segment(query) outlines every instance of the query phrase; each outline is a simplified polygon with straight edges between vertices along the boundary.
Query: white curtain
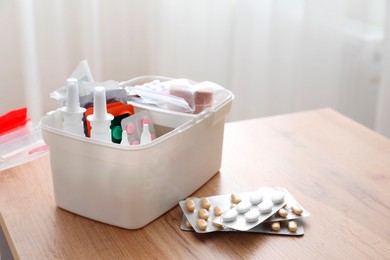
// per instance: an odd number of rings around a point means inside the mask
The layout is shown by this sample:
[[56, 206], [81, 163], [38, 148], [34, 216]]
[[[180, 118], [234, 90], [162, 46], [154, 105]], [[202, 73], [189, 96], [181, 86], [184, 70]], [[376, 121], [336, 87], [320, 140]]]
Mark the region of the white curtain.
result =
[[[0, 113], [22, 106], [28, 106], [31, 118], [38, 120], [46, 112], [55, 108], [56, 103], [49, 99], [49, 93], [62, 85], [81, 59], [88, 59], [94, 78], [98, 81], [112, 79], [120, 81], [141, 75], [151, 74], [213, 81], [232, 90], [236, 97], [229, 119], [237, 120], [324, 107], [331, 107], [372, 128], [380, 126], [385, 120], [383, 104], [390, 101], [390, 92], [382, 79], [387, 70], [382, 70], [383, 53], [382, 49], [385, 0], [149, 0], [118, 0], [114, 1], [74, 0], [37, 1], [27, 0], [1, 0], [0, 5], [0, 56], [1, 96]], [[390, 136], [390, 129], [382, 132]]]
[[376, 119], [375, 123], [376, 123], [375, 128], [378, 132], [390, 137], [390, 3], [388, 0], [386, 3], [386, 12], [385, 35], [385, 40], [383, 46], [383, 58], [381, 87], [379, 90], [377, 109]]

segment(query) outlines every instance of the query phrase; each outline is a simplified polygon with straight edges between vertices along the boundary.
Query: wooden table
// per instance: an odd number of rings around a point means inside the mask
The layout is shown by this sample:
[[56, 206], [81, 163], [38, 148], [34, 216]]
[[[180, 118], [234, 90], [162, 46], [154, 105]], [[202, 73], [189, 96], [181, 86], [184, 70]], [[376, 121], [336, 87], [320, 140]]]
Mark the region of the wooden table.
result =
[[206, 259], [237, 258], [306, 259], [310, 258], [345, 259], [370, 258], [375, 259], [390, 258], [390, 140], [329, 109], [311, 111], [226, 124], [222, 166], [220, 172], [196, 192], [194, 196], [204, 196], [256, 190], [261, 186], [281, 186], [287, 188], [312, 215], [305, 220], [305, 234], [301, 237], [293, 237], [246, 233], [220, 233], [199, 234], [181, 231], [179, 227], [182, 215], [181, 209], [177, 206], [144, 228], [137, 230], [125, 230], [81, 217], [56, 207], [54, 201], [49, 156], [44, 157], [35, 161], [0, 173], [0, 222], [7, 241], [14, 257], [24, 259], [94, 259], [193, 258]]

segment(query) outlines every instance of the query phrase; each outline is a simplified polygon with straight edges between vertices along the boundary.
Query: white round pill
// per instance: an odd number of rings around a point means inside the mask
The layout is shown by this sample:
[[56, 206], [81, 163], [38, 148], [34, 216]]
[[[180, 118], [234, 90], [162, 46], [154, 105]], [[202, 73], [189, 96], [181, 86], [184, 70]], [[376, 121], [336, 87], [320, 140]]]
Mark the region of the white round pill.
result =
[[260, 192], [255, 192], [253, 193], [252, 193], [250, 197], [250, 201], [253, 205], [257, 205], [263, 201], [263, 194]]
[[251, 223], [255, 222], [259, 219], [260, 213], [257, 209], [253, 209], [249, 211], [245, 214], [245, 218], [246, 222]]
[[271, 201], [267, 200], [263, 201], [263, 202], [259, 204], [258, 208], [260, 212], [261, 213], [263, 214], [268, 213], [272, 211], [273, 203]]
[[272, 202], [275, 204], [279, 204], [283, 202], [284, 202], [285, 196], [284, 192], [278, 191], [279, 192], [274, 192], [271, 198]]
[[238, 213], [236, 209], [234, 208], [232, 209], [231, 209], [227, 211], [223, 214], [222, 215], [222, 220], [225, 222], [232, 222], [236, 220], [237, 218]]
[[245, 213], [249, 211], [252, 205], [249, 201], [244, 201], [240, 202], [237, 206], [237, 212], [241, 214]]

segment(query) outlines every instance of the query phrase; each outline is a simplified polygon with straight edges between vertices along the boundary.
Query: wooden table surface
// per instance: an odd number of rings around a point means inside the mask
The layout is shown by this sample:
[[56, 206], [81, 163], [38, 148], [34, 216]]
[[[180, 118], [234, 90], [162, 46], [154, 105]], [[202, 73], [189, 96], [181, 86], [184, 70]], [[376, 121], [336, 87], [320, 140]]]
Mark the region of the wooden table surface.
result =
[[300, 237], [293, 237], [247, 233], [219, 232], [202, 234], [180, 231], [182, 212], [178, 206], [140, 230], [126, 230], [84, 218], [56, 207], [53, 195], [49, 156], [45, 157], [0, 173], [0, 223], [15, 259], [95, 259], [194, 258], [204, 259], [245, 258], [297, 259], [301, 258], [354, 259], [368, 258], [375, 259], [390, 259], [390, 140], [329, 109], [317, 110], [226, 124], [222, 165], [220, 172], [196, 192], [194, 196], [205, 196], [257, 190], [260, 186], [285, 187], [312, 215], [304, 220], [305, 234]]

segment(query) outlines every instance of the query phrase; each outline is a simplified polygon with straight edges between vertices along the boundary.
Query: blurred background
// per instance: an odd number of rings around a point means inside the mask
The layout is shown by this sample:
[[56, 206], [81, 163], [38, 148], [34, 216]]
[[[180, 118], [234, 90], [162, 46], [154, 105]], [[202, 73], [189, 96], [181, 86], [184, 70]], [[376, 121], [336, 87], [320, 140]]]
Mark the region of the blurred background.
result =
[[325, 107], [330, 107], [373, 129], [390, 137], [390, 124], [387, 113], [390, 109], [390, 42], [387, 38], [390, 34], [390, 24], [386, 18], [390, 15], [390, 8], [386, 0], [152, 0], [146, 1], [132, 0], [99, 1], [87, 0], [0, 0], [0, 91], [0, 114], [24, 106], [28, 107], [30, 116], [36, 122], [47, 112], [56, 108], [56, 101], [49, 99], [49, 93], [62, 86], [81, 60], [88, 60], [95, 82], [111, 79], [122, 81], [141, 75], [158, 75], [202, 81], [207, 80], [215, 82], [233, 91], [236, 97], [228, 120], [233, 121]]

